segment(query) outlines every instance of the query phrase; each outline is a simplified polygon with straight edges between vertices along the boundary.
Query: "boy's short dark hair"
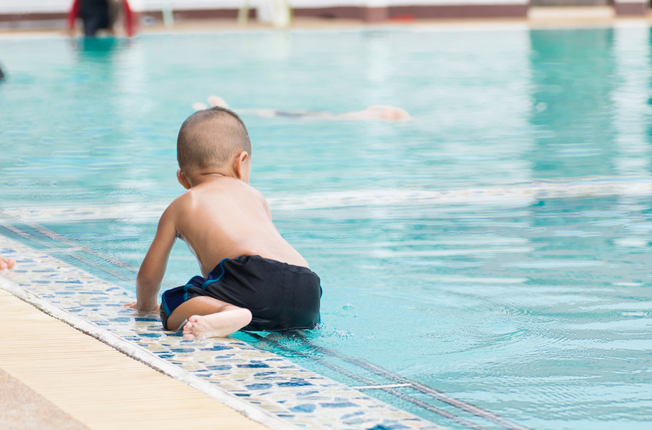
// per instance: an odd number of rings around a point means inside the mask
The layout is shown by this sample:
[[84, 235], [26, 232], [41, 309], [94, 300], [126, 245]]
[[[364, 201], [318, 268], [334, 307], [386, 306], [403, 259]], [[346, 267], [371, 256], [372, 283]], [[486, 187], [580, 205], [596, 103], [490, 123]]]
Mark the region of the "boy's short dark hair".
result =
[[198, 111], [186, 119], [180, 129], [177, 141], [177, 157], [181, 171], [187, 174], [191, 171], [215, 166], [220, 167], [229, 161], [233, 154], [245, 151], [252, 157], [252, 150], [247, 130], [243, 122], [237, 114], [226, 108], [216, 106], [208, 109]]

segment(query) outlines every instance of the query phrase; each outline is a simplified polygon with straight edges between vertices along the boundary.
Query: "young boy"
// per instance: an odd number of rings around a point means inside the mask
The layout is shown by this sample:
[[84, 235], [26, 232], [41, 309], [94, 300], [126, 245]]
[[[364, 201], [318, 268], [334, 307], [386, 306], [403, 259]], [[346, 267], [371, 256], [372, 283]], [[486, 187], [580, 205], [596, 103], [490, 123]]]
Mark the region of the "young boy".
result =
[[137, 302], [126, 305], [144, 313], [158, 310], [157, 296], [173, 243], [177, 237], [185, 241], [198, 260], [202, 276], [195, 276], [184, 286], [171, 289], [163, 293], [160, 313], [164, 329], [177, 330], [183, 325], [184, 340], [226, 336], [240, 329], [272, 331], [315, 327], [319, 320], [321, 290], [319, 277], [309, 269], [306, 260], [283, 239], [273, 224], [268, 206], [261, 193], [248, 185], [251, 165], [251, 144], [244, 124], [236, 114], [226, 108], [214, 107], [194, 113], [182, 124], [177, 141], [179, 169], [177, 173], [178, 181], [188, 190], [170, 204], [161, 217], [155, 237], [140, 268], [137, 279]]

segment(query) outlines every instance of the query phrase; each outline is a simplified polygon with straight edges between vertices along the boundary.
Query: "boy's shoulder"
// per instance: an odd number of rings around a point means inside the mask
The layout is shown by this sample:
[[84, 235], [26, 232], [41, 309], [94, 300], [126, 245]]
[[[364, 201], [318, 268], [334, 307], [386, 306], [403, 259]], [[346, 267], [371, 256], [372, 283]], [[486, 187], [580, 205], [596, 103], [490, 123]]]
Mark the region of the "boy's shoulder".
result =
[[271, 217], [271, 213], [268, 204], [260, 191], [240, 180], [228, 178], [230, 180], [217, 183], [211, 180], [189, 189], [174, 200], [164, 212], [161, 219], [170, 222], [179, 228], [191, 220], [201, 220], [205, 218], [205, 214], [212, 213], [230, 213], [232, 208], [239, 207], [246, 213], [255, 213], [259, 210]]

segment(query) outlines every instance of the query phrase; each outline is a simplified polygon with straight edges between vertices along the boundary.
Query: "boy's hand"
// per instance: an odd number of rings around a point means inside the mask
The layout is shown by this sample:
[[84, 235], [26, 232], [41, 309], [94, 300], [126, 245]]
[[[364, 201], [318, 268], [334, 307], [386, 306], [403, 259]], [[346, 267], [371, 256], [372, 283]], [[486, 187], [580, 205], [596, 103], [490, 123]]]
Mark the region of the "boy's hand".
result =
[[159, 312], [160, 305], [156, 304], [154, 308], [150, 310], [142, 310], [138, 309], [138, 305], [136, 301], [130, 303], [128, 303], [123, 306], [127, 308], [135, 310], [140, 312], [149, 313]]

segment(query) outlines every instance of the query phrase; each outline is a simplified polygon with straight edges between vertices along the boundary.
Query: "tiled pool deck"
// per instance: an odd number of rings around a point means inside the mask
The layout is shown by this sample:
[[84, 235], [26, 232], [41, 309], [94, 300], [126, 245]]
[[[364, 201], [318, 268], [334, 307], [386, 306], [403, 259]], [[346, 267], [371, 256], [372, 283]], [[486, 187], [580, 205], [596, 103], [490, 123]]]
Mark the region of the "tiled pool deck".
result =
[[0, 235], [0, 255], [17, 259], [16, 269], [0, 274], [0, 287], [113, 347], [222, 401], [254, 419], [250, 412], [257, 410], [266, 412], [292, 427], [323, 429], [436, 429], [441, 427], [391, 406], [323, 376], [302, 368], [286, 359], [269, 352], [257, 349], [244, 342], [230, 338], [201, 341], [184, 341], [179, 334], [162, 331], [158, 315], [142, 314], [123, 308], [124, 304], [134, 299], [133, 293], [50, 256]]

